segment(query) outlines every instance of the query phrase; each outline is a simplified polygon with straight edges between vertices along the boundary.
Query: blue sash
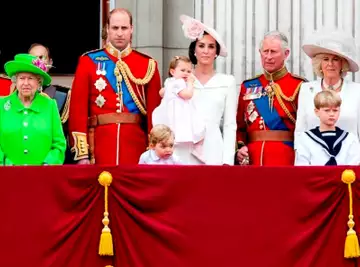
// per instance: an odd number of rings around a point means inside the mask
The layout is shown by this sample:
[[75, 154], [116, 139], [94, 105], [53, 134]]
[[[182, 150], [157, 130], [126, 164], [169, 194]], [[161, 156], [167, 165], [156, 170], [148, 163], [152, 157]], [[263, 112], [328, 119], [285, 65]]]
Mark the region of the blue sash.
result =
[[[288, 128], [279, 115], [276, 109], [274, 108], [270, 111], [269, 104], [269, 99], [267, 95], [265, 95], [253, 100], [254, 103], [260, 115], [263, 119], [267, 127], [271, 130], [278, 130], [289, 131], [289, 129]], [[244, 82], [244, 85], [247, 90], [248, 88], [251, 93], [251, 88], [256, 87], [262, 87], [262, 85], [258, 77], [255, 79]], [[293, 142], [285, 141], [287, 142], [282, 142], [284, 143], [292, 147], [293, 147]], [[261, 91], [265, 90], [263, 87]]]
[[[96, 66], [96, 70], [98, 68], [98, 64], [99, 62], [102, 70], [104, 63], [105, 65], [106, 74], [105, 76], [108, 81], [110, 84], [113, 90], [116, 94], [118, 93], [117, 88], [117, 81], [116, 77], [114, 73], [116, 66], [115, 62], [111, 60], [104, 50], [100, 50], [92, 53], [86, 54], [89, 56]], [[123, 78], [121, 84], [123, 95], [123, 103], [126, 108], [132, 113], [140, 113], [140, 111], [133, 100], [132, 96], [131, 96], [124, 80]]]

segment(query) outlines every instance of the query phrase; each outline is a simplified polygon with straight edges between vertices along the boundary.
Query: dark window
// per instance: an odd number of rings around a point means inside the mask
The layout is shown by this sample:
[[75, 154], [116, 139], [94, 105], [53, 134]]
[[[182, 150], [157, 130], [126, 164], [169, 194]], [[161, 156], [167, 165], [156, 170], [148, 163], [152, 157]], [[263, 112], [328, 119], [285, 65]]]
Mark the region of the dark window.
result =
[[51, 74], [74, 74], [79, 58], [84, 52], [99, 48], [100, 40], [100, 7], [101, 1], [97, 0], [78, 1], [74, 0], [44, 0], [22, 1], [13, 0], [11, 1], [1, 1], [1, 10], [4, 11], [0, 17], [0, 73], [4, 72], [4, 63], [12, 59], [16, 53], [26, 53], [29, 47], [33, 43], [40, 43], [49, 47], [54, 63], [55, 68], [51, 70]]

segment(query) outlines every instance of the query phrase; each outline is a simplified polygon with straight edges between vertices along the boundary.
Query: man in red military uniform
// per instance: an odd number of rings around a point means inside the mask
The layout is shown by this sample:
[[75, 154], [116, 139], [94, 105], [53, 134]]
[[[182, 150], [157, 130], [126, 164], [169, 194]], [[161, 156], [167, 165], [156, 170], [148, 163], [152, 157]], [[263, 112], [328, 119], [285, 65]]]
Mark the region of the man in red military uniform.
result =
[[70, 140], [75, 159], [80, 164], [87, 164], [92, 163], [99, 164], [116, 165], [122, 163], [137, 164], [140, 156], [146, 149], [148, 133], [152, 127], [151, 120], [152, 112], [160, 103], [159, 91], [161, 87], [160, 77], [156, 61], [150, 57], [133, 50], [130, 45], [133, 29], [131, 13], [125, 9], [119, 8], [111, 11], [109, 17], [107, 26], [108, 42], [104, 48], [89, 52], [80, 57], [72, 87], [72, 94], [70, 104], [69, 126]]
[[285, 66], [285, 61], [290, 52], [287, 38], [284, 34], [274, 31], [266, 34], [261, 44], [260, 52], [264, 74], [243, 82], [240, 90], [237, 118], [237, 133], [238, 149], [236, 155], [236, 163], [243, 165], [247, 164], [264, 166], [268, 165], [273, 166], [294, 165], [294, 152], [293, 145], [296, 116], [298, 91], [304, 79], [288, 72]]
[[0, 96], [5, 96], [9, 95], [12, 82], [11, 83], [11, 79], [6, 76], [4, 76], [0, 75]]

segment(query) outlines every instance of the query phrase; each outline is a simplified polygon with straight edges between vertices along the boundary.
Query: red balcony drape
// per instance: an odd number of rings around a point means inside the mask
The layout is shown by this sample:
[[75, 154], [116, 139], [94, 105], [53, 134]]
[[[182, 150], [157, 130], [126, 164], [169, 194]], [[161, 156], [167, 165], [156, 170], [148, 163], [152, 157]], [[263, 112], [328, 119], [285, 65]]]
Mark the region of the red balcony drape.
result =
[[[18, 267], [22, 266], [61, 267], [69, 266], [104, 267], [108, 265], [119, 267], [220, 267], [256, 266], [263, 267], [330, 267], [351, 267], [360, 266], [358, 260], [343, 259], [349, 209], [349, 199], [347, 187], [341, 180], [342, 167], [304, 168], [277, 168], [189, 166], [128, 166], [112, 167], [90, 166], [46, 166], [42, 167], [0, 167], [1, 184], [0, 189], [0, 266]], [[109, 171], [114, 178], [109, 188], [109, 216], [114, 245], [114, 257], [104, 257], [97, 255], [104, 209], [104, 188], [96, 181], [103, 170]], [[353, 184], [355, 223], [360, 224], [360, 180]], [[354, 168], [355, 172], [360, 178], [360, 168]]]

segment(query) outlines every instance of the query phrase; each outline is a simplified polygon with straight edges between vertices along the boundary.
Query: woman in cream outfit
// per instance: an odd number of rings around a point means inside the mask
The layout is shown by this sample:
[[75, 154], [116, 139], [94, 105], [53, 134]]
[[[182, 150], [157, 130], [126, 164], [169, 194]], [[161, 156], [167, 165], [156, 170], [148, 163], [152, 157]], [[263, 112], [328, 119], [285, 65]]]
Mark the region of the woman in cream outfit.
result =
[[313, 42], [303, 45], [304, 52], [312, 59], [313, 69], [316, 75], [322, 79], [302, 84], [299, 93], [299, 100], [295, 133], [295, 150], [296, 148], [296, 138], [303, 132], [313, 128], [319, 125], [319, 121], [314, 112], [314, 98], [317, 93], [323, 90], [334, 90], [340, 95], [342, 102], [339, 119], [337, 125], [340, 128], [354, 134], [360, 139], [360, 84], [345, 80], [344, 78], [348, 72], [357, 72], [359, 67], [356, 61], [356, 46], [353, 38], [341, 32], [335, 31], [336, 32], [317, 33]]
[[[201, 116], [205, 120], [206, 130], [203, 147], [203, 156], [207, 165], [234, 165], [234, 159], [236, 136], [236, 115], [238, 96], [238, 92], [234, 76], [215, 72], [214, 63], [217, 56], [227, 56], [226, 48], [219, 34], [213, 29], [205, 25], [199, 21], [185, 15], [181, 15], [180, 19], [183, 24], [184, 35], [192, 41], [189, 47], [189, 56], [192, 62], [195, 66], [194, 71], [195, 80], [193, 101]], [[196, 159], [191, 153], [191, 144], [181, 144], [175, 145], [175, 154], [179, 157], [183, 164], [199, 165], [203, 163]]]

